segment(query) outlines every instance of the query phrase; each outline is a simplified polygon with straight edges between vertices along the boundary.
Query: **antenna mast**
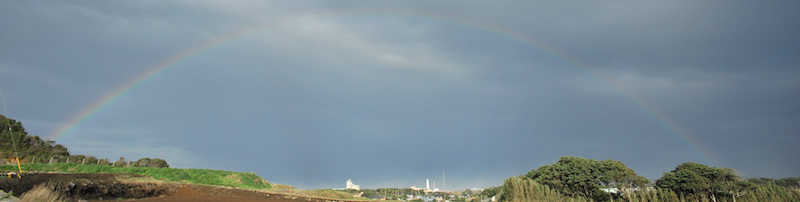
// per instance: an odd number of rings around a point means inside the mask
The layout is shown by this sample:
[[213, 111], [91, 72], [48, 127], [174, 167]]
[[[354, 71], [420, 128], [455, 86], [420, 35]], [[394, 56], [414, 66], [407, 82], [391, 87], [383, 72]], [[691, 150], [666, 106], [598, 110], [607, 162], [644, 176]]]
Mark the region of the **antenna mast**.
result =
[[446, 169], [443, 169], [443, 182], [442, 189], [443, 189], [445, 188], [447, 184], [446, 183]]

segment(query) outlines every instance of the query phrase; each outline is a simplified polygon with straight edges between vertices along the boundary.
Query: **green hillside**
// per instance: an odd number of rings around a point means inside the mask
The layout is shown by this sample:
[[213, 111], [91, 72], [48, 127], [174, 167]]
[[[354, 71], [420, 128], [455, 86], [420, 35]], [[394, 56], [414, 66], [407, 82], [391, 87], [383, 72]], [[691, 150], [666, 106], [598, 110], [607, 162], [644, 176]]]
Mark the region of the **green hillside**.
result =
[[34, 135], [30, 135], [19, 121], [0, 115], [0, 171], [17, 171], [16, 165], [11, 161], [17, 156], [21, 158], [23, 171], [73, 173], [82, 173], [93, 174], [98, 173], [121, 174], [133, 174], [151, 177], [158, 180], [174, 182], [224, 186], [230, 187], [254, 189], [263, 189], [270, 188], [270, 183], [253, 173], [249, 173], [203, 169], [171, 169], [165, 160], [156, 158], [143, 158], [136, 161], [125, 161], [123, 157], [113, 163], [106, 159], [100, 159], [87, 155], [72, 155], [65, 146], [58, 144], [51, 140], [46, 140]]
[[[114, 174], [133, 174], [152, 177], [155, 179], [173, 182], [212, 185], [252, 189], [265, 189], [270, 188], [270, 184], [265, 180], [254, 173], [236, 172], [219, 170], [201, 169], [151, 168], [153, 167], [117, 167], [105, 165], [85, 165], [73, 163], [60, 163], [56, 164], [23, 164], [22, 171], [73, 173], [82, 173], [95, 174], [99, 173]], [[2, 165], [0, 170], [17, 170], [16, 166], [10, 165]]]

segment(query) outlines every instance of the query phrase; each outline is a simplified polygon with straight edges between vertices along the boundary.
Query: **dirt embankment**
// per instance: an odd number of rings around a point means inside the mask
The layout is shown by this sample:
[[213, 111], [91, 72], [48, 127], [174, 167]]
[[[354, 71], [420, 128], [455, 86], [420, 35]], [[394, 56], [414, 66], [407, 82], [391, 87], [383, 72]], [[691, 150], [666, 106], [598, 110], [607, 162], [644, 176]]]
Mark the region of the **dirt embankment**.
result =
[[132, 182], [128, 180], [122, 181], [118, 179], [128, 179], [138, 176], [130, 175], [108, 174], [28, 174], [21, 179], [0, 177], [0, 190], [13, 191], [14, 195], [19, 196], [39, 184], [44, 184], [50, 189], [62, 194], [71, 200], [82, 199], [92, 202], [117, 201], [144, 202], [219, 202], [230, 201], [253, 202], [305, 202], [312, 201], [325, 202], [342, 201], [336, 200], [304, 197], [289, 195], [211, 186], [167, 183]]
[[28, 174], [21, 179], [11, 178], [0, 178], [0, 189], [13, 192], [17, 197], [31, 189], [36, 185], [43, 184], [47, 187], [70, 198], [77, 199], [108, 199], [131, 198], [142, 198], [159, 196], [167, 194], [174, 190], [169, 187], [151, 183], [123, 183], [118, 180], [118, 177], [133, 177], [125, 175], [99, 174]]
[[[190, 185], [180, 185], [173, 193], [160, 197], [149, 198], [133, 200], [128, 200], [131, 202], [220, 202], [225, 201], [248, 202], [308, 202], [312, 201], [317, 202], [325, 202], [342, 201], [340, 200], [318, 199], [279, 194], [272, 194], [254, 191], [206, 186]], [[90, 201], [93, 202], [102, 202], [100, 201]]]

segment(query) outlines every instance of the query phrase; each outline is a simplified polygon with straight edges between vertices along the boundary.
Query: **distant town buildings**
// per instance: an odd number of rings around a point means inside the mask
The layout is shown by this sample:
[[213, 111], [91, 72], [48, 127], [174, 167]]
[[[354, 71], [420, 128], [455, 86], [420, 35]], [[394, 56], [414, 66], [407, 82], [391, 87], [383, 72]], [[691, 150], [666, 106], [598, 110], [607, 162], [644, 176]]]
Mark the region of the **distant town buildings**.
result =
[[346, 184], [346, 188], [344, 189], [351, 190], [360, 190], [360, 186], [353, 183], [351, 179], [347, 179]]
[[410, 186], [409, 188], [412, 190], [418, 191], [431, 192], [439, 192], [439, 188], [431, 188], [431, 184], [430, 180], [426, 178], [426, 184], [424, 190], [423, 188], [419, 188], [415, 186]]

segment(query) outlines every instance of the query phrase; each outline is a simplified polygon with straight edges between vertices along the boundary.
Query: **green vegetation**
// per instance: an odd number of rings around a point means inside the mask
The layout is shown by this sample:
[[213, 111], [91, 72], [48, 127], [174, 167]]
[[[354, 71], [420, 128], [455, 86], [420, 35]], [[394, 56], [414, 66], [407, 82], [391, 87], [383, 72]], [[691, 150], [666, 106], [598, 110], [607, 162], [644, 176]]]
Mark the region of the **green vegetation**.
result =
[[479, 198], [489, 198], [493, 196], [500, 196], [504, 195], [501, 191], [505, 188], [502, 186], [498, 186], [496, 187], [490, 187], [482, 190], [478, 195]]
[[577, 157], [561, 157], [559, 161], [551, 165], [546, 165], [529, 172], [526, 177], [540, 183], [560, 191], [564, 194], [571, 196], [591, 198], [597, 200], [608, 199], [613, 196], [600, 190], [600, 188], [611, 188], [628, 189], [642, 187], [649, 182], [647, 179], [638, 175], [631, 169], [619, 161], [607, 160], [601, 161]]
[[319, 189], [315, 190], [302, 190], [297, 192], [299, 195], [311, 197], [322, 198], [336, 199], [353, 200], [369, 200], [368, 198], [362, 197], [356, 197], [351, 193], [344, 191], [339, 190], [323, 189]]
[[107, 159], [99, 159], [93, 156], [81, 155], [71, 155], [68, 149], [62, 145], [58, 144], [51, 140], [44, 140], [37, 136], [29, 135], [21, 123], [13, 119], [0, 115], [0, 165], [13, 162], [16, 162], [14, 158], [18, 156], [23, 163], [73, 163], [103, 165], [109, 165], [123, 167], [169, 167], [167, 161], [157, 158], [143, 158], [136, 161], [126, 161], [122, 156], [119, 160], [112, 162]]
[[777, 179], [765, 178], [756, 178], [748, 179], [747, 181], [754, 184], [761, 185], [775, 185], [787, 188], [794, 189], [800, 189], [800, 177], [790, 177], [788, 178]]
[[[600, 161], [575, 157], [563, 157], [552, 165], [547, 165], [531, 171], [526, 175], [507, 179], [502, 186], [484, 190], [480, 195], [497, 196], [503, 201], [612, 201], [635, 202], [744, 202], [777, 201], [800, 201], [800, 178], [790, 178], [778, 179], [760, 178], [744, 180], [735, 174], [731, 168], [717, 168], [695, 163], [683, 163], [656, 181], [654, 187], [647, 186], [647, 181], [618, 161]], [[606, 193], [600, 188], [617, 188], [618, 193]]]
[[[740, 202], [773, 201], [800, 201], [800, 178], [795, 177], [782, 179], [756, 178], [744, 180], [730, 168], [718, 168], [691, 162], [681, 164], [671, 171], [666, 173], [653, 184], [619, 161], [609, 160], [596, 160], [577, 157], [563, 157], [553, 164], [542, 166], [529, 172], [525, 175], [506, 179], [503, 185], [485, 189], [479, 193], [473, 193], [468, 190], [460, 194], [470, 198], [487, 198], [495, 196], [502, 201], [570, 201], [574, 202], [595, 201], [651, 202]], [[207, 169], [171, 169], [165, 160], [156, 158], [143, 158], [136, 161], [127, 161], [122, 157], [115, 162], [90, 156], [70, 154], [67, 148], [50, 140], [44, 140], [36, 136], [28, 135], [21, 123], [0, 115], [0, 171], [17, 171], [16, 165], [9, 164], [13, 157], [20, 156], [22, 163], [22, 169], [26, 171], [97, 174], [132, 174], [150, 177], [157, 180], [173, 182], [222, 186], [266, 191], [310, 197], [351, 200], [365, 200], [369, 197], [385, 196], [389, 199], [399, 200], [408, 194], [419, 195], [419, 191], [408, 189], [384, 189], [353, 191], [349, 190], [297, 190], [292, 187], [279, 185], [273, 186], [257, 174]], [[603, 188], [615, 190], [612, 192], [603, 191]]]
[[[734, 200], [733, 195], [723, 193], [714, 198], [704, 193], [683, 195], [667, 189], [634, 190], [629, 193], [613, 199], [610, 201], [633, 202], [711, 202], [715, 201], [720, 202], [750, 202], [773, 201], [800, 201], [800, 192], [796, 190], [792, 190], [776, 185], [767, 185], [765, 186], [758, 186], [740, 195]], [[556, 190], [554, 190], [547, 186], [539, 184], [533, 180], [522, 177], [513, 177], [506, 180], [502, 187], [503, 189], [499, 195], [501, 201], [523, 202], [524, 201], [568, 201], [577, 202], [600, 201], [608, 201], [606, 200], [593, 200], [588, 198], [577, 196], [570, 197], [562, 194]]]
[[522, 202], [549, 201], [564, 201], [583, 202], [590, 201], [592, 200], [579, 196], [569, 197], [545, 185], [540, 184], [533, 180], [526, 177], [513, 177], [505, 180], [503, 186], [501, 186], [500, 195], [503, 201]]
[[417, 196], [422, 195], [426, 195], [434, 197], [441, 197], [445, 198], [450, 194], [445, 192], [440, 192], [426, 193], [420, 190], [415, 190], [408, 188], [380, 188], [376, 189], [372, 189], [350, 190], [342, 190], [354, 194], [363, 193], [362, 196], [368, 198], [384, 198], [388, 200], [405, 200], [408, 195], [413, 195]]
[[716, 199], [719, 193], [730, 193], [732, 197], [738, 196], [740, 192], [745, 192], [754, 188], [753, 184], [742, 180], [736, 175], [732, 169], [726, 168], [717, 168], [691, 162], [687, 162], [678, 166], [673, 170], [667, 173], [656, 182], [656, 186], [663, 189], [667, 189], [685, 195], [692, 195], [703, 194], [711, 197], [712, 201]]
[[[152, 177], [154, 179], [174, 182], [222, 186], [251, 189], [266, 189], [270, 188], [270, 184], [265, 180], [253, 173], [249, 173], [203, 169], [187, 169], [165, 168], [141, 167], [117, 167], [106, 165], [85, 165], [74, 163], [60, 163], [56, 164], [23, 164], [22, 169], [26, 171], [51, 172], [74, 173], [82, 173], [95, 174], [99, 173], [122, 174], [132, 174]], [[11, 165], [0, 166], [0, 170], [16, 170], [16, 167]]]

